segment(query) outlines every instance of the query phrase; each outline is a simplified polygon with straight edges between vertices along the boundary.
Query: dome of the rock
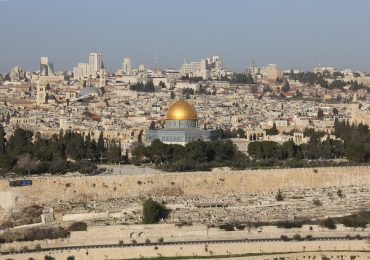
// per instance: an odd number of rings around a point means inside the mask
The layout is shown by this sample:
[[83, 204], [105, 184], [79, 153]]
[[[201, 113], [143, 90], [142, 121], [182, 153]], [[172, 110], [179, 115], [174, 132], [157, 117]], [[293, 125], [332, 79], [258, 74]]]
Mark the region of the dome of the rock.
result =
[[196, 120], [198, 119], [196, 110], [194, 106], [190, 103], [185, 100], [179, 100], [171, 104], [171, 105], [168, 110], [166, 118], [168, 120]]

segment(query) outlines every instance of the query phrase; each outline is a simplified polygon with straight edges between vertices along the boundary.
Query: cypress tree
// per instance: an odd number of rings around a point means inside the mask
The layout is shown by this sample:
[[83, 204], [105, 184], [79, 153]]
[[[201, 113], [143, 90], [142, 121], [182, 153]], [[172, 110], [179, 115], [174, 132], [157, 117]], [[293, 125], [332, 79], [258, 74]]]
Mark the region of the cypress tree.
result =
[[101, 131], [99, 136], [97, 146], [98, 152], [103, 153], [105, 150], [104, 142], [103, 131]]
[[0, 155], [5, 154], [5, 133], [4, 128], [2, 124], [0, 124]]

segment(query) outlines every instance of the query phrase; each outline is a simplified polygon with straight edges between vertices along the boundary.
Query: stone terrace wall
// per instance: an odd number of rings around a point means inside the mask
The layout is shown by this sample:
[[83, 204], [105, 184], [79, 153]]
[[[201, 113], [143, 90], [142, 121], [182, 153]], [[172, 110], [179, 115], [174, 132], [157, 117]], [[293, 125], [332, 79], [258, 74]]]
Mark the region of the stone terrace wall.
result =
[[[126, 197], [147, 196], [160, 196], [164, 195], [171, 196], [196, 196], [218, 194], [270, 192], [275, 192], [279, 189], [286, 190], [286, 189], [303, 188], [330, 187], [335, 186], [340, 187], [353, 185], [358, 186], [370, 184], [370, 166], [361, 167], [337, 167], [286, 169], [230, 171], [196, 172], [190, 173], [161, 173], [142, 175], [112, 175], [69, 177], [62, 176], [42, 177], [32, 177], [33, 185], [26, 187], [9, 187], [8, 180], [0, 180], [0, 192], [11, 191], [11, 205], [25, 205], [39, 203], [46, 203], [69, 201], [83, 202], [89, 200], [103, 200]], [[4, 202], [0, 199], [0, 203], [9, 203], [9, 200]]]

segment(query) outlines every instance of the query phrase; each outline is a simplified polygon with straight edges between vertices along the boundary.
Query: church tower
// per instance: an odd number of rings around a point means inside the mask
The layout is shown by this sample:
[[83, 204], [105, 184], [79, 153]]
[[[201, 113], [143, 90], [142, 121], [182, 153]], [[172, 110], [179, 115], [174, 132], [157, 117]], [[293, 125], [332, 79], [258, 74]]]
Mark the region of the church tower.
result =
[[37, 100], [37, 106], [39, 106], [46, 103], [46, 99], [47, 95], [46, 91], [46, 87], [42, 85], [37, 85], [37, 94], [36, 92]]

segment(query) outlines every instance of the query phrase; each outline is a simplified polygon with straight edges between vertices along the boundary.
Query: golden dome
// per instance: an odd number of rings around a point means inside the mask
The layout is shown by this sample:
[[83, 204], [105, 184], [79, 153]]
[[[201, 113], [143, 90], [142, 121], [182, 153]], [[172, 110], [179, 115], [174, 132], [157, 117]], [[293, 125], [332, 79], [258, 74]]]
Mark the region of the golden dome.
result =
[[193, 105], [188, 102], [184, 100], [179, 100], [171, 104], [171, 105], [168, 110], [166, 118], [168, 120], [197, 120], [197, 113]]

